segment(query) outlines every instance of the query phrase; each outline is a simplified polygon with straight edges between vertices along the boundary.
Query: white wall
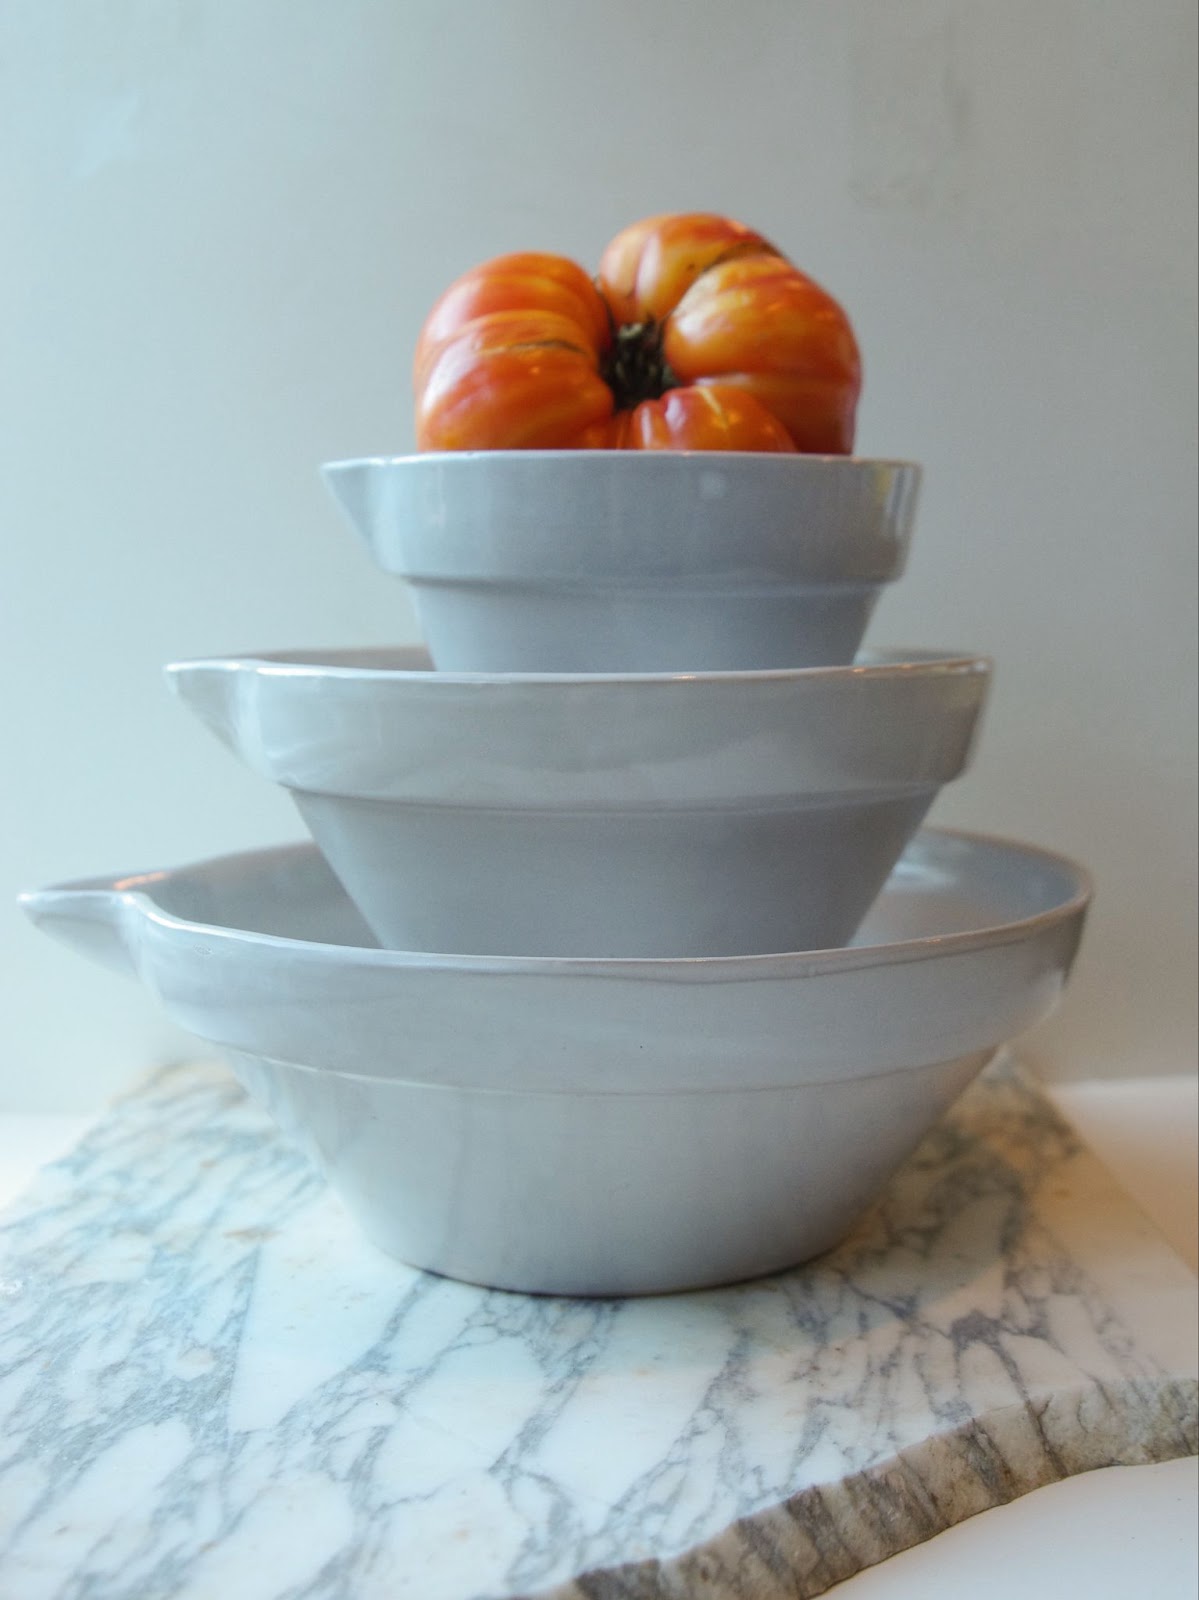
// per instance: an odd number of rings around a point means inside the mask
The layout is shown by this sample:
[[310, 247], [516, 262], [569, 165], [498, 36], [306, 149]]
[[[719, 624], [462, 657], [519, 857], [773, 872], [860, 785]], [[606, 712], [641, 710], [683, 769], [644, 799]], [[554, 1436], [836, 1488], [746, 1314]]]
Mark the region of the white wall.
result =
[[875, 642], [980, 647], [998, 657], [999, 675], [977, 766], [937, 807], [938, 820], [1020, 835], [1081, 856], [1098, 875], [1098, 901], [1068, 1003], [1034, 1041], [1047, 1070], [1065, 1077], [1190, 1069], [1194, 1052], [1195, 398], [1194, 6], [1182, 0], [611, 0], [603, 8], [558, 0], [13, 0], [0, 9], [0, 473], [6, 774], [0, 791], [1, 1105], [84, 1107], [143, 1065], [190, 1050], [138, 990], [41, 939], [7, 908], [16, 888], [75, 875], [173, 862], [298, 834], [288, 803], [241, 770], [161, 689], [164, 659], [229, 649], [408, 638], [412, 623], [400, 590], [374, 572], [324, 500], [314, 472], [321, 458], [409, 447], [409, 352], [423, 312], [442, 284], [478, 258], [524, 246], [562, 251], [589, 263], [624, 222], [657, 209], [723, 209], [766, 231], [851, 308], [868, 361], [860, 449], [924, 461], [926, 487], [911, 573], [879, 611]]

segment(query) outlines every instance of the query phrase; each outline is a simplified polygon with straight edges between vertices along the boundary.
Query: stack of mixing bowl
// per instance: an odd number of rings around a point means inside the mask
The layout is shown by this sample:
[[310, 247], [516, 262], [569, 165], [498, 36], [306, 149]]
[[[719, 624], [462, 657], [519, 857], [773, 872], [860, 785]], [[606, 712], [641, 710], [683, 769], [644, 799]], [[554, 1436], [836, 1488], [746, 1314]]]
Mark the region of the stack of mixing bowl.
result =
[[173, 688], [249, 766], [290, 791], [315, 842], [177, 869], [69, 884], [22, 897], [33, 918], [89, 953], [138, 972], [182, 1024], [225, 1051], [243, 1082], [315, 1157], [371, 1237], [409, 1263], [473, 1281], [542, 1293], [621, 1294], [696, 1287], [780, 1269], [828, 1248], [846, 1233], [898, 1163], [1000, 1044], [1046, 1014], [1070, 969], [1087, 900], [1086, 875], [1065, 860], [999, 840], [917, 831], [939, 788], [966, 765], [989, 679], [988, 662], [965, 655], [857, 653], [878, 593], [904, 568], [919, 473], [913, 465], [841, 458], [591, 451], [434, 455], [333, 464], [325, 479], [382, 568], [409, 583], [428, 650], [296, 651], [178, 663], [167, 669]]

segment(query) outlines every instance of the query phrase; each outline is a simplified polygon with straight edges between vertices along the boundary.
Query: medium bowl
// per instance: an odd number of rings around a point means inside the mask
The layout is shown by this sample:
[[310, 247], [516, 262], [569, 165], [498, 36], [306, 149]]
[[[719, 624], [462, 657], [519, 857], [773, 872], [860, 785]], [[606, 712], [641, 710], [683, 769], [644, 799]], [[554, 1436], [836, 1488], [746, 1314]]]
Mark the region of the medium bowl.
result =
[[957, 776], [967, 761], [990, 675], [981, 658], [932, 654], [867, 660], [850, 668], [626, 677], [431, 673], [421, 652], [287, 652], [177, 663], [166, 670], [177, 693], [253, 770], [290, 790], [313, 837], [382, 944], [395, 948], [512, 955], [647, 957], [725, 956], [836, 945], [849, 939], [943, 783]]
[[440, 454], [331, 463], [322, 468], [327, 485], [384, 570], [407, 581], [434, 664], [447, 671], [679, 672], [839, 665], [853, 661], [883, 585], [900, 576], [907, 556], [920, 473], [915, 464], [853, 458], [696, 452], [520, 451]]
[[666, 962], [460, 957], [378, 950], [320, 855], [310, 846], [261, 851], [181, 869], [75, 882], [21, 897], [33, 921], [82, 952], [140, 976], [177, 1022], [226, 1052], [243, 1083], [318, 1162], [370, 1238], [408, 1263], [470, 1281], [526, 1291], [589, 1295], [634, 1294], [712, 1285], [781, 1269], [831, 1247], [851, 1228], [897, 1166], [998, 1047], [1048, 1014], [1073, 962], [1089, 891], [1085, 872], [1064, 859], [1004, 841], [928, 831], [911, 845], [852, 948], [736, 959]]

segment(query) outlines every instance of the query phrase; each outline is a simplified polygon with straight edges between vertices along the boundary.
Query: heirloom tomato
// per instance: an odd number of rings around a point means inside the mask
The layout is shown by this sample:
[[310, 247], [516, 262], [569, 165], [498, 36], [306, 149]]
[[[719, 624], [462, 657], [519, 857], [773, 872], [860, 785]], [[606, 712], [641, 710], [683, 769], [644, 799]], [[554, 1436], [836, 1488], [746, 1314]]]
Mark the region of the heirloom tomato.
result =
[[458, 279], [437, 301], [421, 329], [414, 364], [418, 448], [423, 451], [549, 448], [850, 452], [861, 379], [860, 357], [851, 325], [841, 306], [762, 237], [735, 221], [704, 213], [646, 218], [621, 232], [603, 252], [596, 281], [564, 257], [528, 251], [487, 261]]

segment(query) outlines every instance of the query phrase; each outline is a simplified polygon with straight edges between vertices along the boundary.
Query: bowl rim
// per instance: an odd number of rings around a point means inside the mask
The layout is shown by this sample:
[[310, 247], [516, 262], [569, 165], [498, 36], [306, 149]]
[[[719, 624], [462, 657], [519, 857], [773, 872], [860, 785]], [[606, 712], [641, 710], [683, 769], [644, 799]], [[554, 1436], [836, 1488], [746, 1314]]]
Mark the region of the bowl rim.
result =
[[[683, 672], [516, 672], [438, 671], [431, 665], [360, 665], [347, 658], [382, 654], [428, 658], [424, 646], [416, 645], [297, 647], [214, 656], [188, 657], [169, 662], [162, 668], [169, 681], [188, 670], [204, 668], [249, 672], [267, 678], [319, 678], [336, 682], [457, 687], [499, 690], [527, 686], [567, 691], [592, 685], [634, 684], [670, 688], [768, 683], [816, 685], [832, 681], [912, 681], [949, 676], [993, 676], [994, 659], [986, 654], [959, 650], [865, 647], [853, 662], [839, 665]], [[323, 657], [306, 662], [296, 657]]]
[[19, 894], [17, 903], [31, 915], [50, 897], [92, 892], [120, 898], [146, 920], [163, 929], [223, 943], [248, 942], [263, 949], [319, 961], [331, 952], [335, 963], [346, 965], [353, 958], [379, 968], [499, 976], [547, 977], [561, 975], [596, 978], [673, 981], [758, 981], [775, 978], [814, 978], [825, 972], [844, 972], [948, 957], [1023, 941], [1082, 916], [1094, 895], [1094, 877], [1081, 863], [1057, 851], [1004, 836], [954, 828], [930, 827], [919, 829], [908, 849], [924, 840], [1003, 850], [1055, 870], [1074, 886], [1056, 906], [985, 927], [866, 945], [726, 956], [652, 957], [511, 956], [404, 950], [303, 939], [196, 921], [170, 912], [153, 898], [152, 885], [167, 878], [213, 866], [283, 861], [287, 856], [324, 859], [311, 840], [228, 853], [158, 869], [67, 881]]
[[[590, 461], [684, 462], [729, 464], [750, 462], [775, 463], [766, 470], [781, 470], [777, 464], [788, 464], [784, 470], [793, 470], [799, 463], [819, 470], [853, 468], [857, 469], [876, 468], [922, 474], [922, 465], [913, 459], [797, 452], [778, 452], [679, 450], [528, 449], [476, 450], [388, 453], [339, 458], [320, 463], [319, 471], [324, 477], [354, 470], [389, 470], [434, 464], [457, 463], [549, 461], [572, 464]], [[633, 471], [662, 469], [637, 467]]]

